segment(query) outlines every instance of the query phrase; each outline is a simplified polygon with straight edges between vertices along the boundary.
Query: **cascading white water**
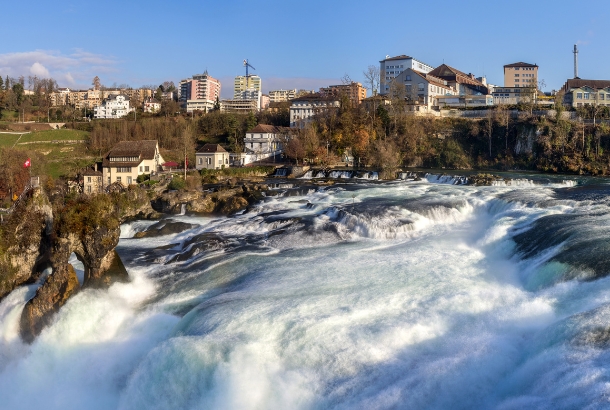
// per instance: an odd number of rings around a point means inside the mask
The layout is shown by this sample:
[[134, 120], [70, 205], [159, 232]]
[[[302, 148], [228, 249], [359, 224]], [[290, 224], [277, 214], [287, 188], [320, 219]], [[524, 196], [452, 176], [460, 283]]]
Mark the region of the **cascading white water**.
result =
[[610, 354], [603, 338], [610, 319], [610, 277], [584, 282], [559, 278], [572, 262], [559, 258], [574, 234], [531, 257], [518, 250], [538, 242], [519, 237], [545, 218], [558, 219], [558, 233], [568, 228], [583, 236], [594, 230], [601, 247], [610, 223], [610, 201], [589, 199], [589, 189], [571, 192], [568, 184], [477, 187], [395, 181], [390, 183], [358, 184], [358, 189], [328, 188], [297, 196], [271, 197], [245, 212], [230, 218], [179, 217], [197, 226], [185, 232], [161, 237], [133, 239], [133, 234], [150, 226], [150, 222], [134, 222], [123, 227], [119, 249], [133, 282], [113, 285], [109, 290], [85, 290], [72, 298], [31, 346], [24, 346], [16, 336], [20, 308], [33, 293], [32, 288], [17, 289], [0, 303], [0, 395], [4, 408], [165, 409], [169, 408], [290, 409], [416, 408], [441, 409], [604, 408], [608, 402]]

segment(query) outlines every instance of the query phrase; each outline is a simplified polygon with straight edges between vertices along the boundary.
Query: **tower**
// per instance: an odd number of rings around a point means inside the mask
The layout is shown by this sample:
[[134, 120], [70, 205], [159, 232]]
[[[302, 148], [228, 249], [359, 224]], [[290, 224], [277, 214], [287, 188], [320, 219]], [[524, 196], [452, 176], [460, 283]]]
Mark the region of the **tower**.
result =
[[573, 52], [574, 56], [574, 78], [579, 78], [578, 75], [578, 51], [577, 46], [575, 43]]

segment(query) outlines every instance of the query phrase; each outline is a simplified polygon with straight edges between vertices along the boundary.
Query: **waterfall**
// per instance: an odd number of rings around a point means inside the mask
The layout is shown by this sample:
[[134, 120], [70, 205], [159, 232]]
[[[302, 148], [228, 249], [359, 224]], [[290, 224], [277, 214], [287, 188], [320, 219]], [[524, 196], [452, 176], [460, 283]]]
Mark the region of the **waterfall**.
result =
[[186, 213], [186, 204], [182, 203], [184, 204], [181, 204], [181, 210], [180, 215], [185, 215]]

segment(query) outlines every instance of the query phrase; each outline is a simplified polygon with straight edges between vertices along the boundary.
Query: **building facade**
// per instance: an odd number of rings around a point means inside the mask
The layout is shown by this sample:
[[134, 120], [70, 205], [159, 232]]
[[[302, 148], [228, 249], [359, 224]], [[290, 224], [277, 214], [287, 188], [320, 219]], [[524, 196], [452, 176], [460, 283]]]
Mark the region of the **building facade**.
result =
[[271, 125], [259, 124], [252, 129], [247, 131], [244, 138], [244, 148], [246, 153], [255, 154], [258, 160], [268, 158], [281, 153], [282, 143], [289, 134], [289, 130]]
[[130, 106], [130, 102], [128, 97], [124, 95], [111, 95], [100, 105], [94, 108], [94, 117], [97, 119], [113, 119], [122, 118], [134, 110]]
[[234, 95], [233, 99], [243, 99], [243, 93], [248, 91], [254, 93], [258, 92], [262, 93], [262, 81], [260, 77], [256, 75], [248, 75], [248, 77], [244, 76], [239, 76], [235, 77], [234, 82]]
[[521, 103], [534, 103], [537, 99], [537, 91], [535, 87], [495, 87], [493, 94], [494, 105], [508, 104], [513, 105]]
[[196, 170], [207, 169], [220, 169], [230, 167], [229, 154], [223, 147], [217, 144], [206, 144], [196, 152]]
[[340, 102], [336, 98], [323, 96], [319, 94], [310, 94], [291, 100], [290, 113], [290, 127], [297, 127], [301, 128], [314, 116], [329, 110], [338, 109], [340, 106]]
[[536, 64], [532, 64], [521, 62], [505, 65], [504, 66], [504, 87], [533, 87], [537, 88], [538, 84], [538, 67]]
[[160, 154], [157, 141], [153, 140], [144, 140], [142, 141], [122, 141], [115, 145], [109, 152], [105, 154], [102, 160], [102, 170], [103, 176], [102, 181], [105, 186], [115, 183], [119, 183], [124, 186], [135, 184], [138, 176], [142, 174], [148, 175], [161, 171], [161, 165], [165, 162]]
[[284, 90], [280, 89], [282, 90], [275, 90], [269, 91], [269, 94], [270, 102], [282, 102], [287, 101], [293, 99], [297, 97], [297, 91], [296, 89], [288, 90]]
[[404, 90], [404, 97], [408, 104], [421, 107], [418, 111], [424, 111], [429, 110], [434, 106], [438, 106], [438, 96], [454, 95], [457, 94], [456, 89], [448, 84], [445, 80], [434, 76], [429, 73], [420, 72], [411, 68], [407, 68], [392, 81], [401, 86], [400, 90]]
[[574, 108], [583, 107], [587, 105], [594, 106], [610, 106], [610, 80], [597, 80], [575, 79], [569, 79], [564, 85], [562, 89], [564, 93], [563, 100], [564, 105]]
[[235, 100], [224, 100], [220, 101], [221, 111], [224, 112], [239, 112], [243, 113], [254, 112], [258, 111], [259, 104], [259, 100], [246, 100], [239, 99]]
[[161, 107], [161, 103], [153, 98], [149, 97], [144, 101], [142, 106], [144, 114], [145, 113], [156, 113], [160, 111]]
[[196, 110], [207, 111], [212, 110], [216, 101], [220, 98], [221, 88], [221, 84], [219, 80], [209, 76], [207, 70], [202, 74], [195, 75], [191, 78], [181, 81], [179, 86], [180, 90], [180, 95], [179, 99], [182, 104], [187, 110], [187, 112], [192, 112]]
[[386, 59], [380, 61], [380, 94], [387, 94], [389, 91], [389, 86], [392, 80], [402, 73], [405, 69], [410, 68], [425, 73], [431, 72], [434, 68], [431, 66], [415, 59], [415, 58], [405, 55], [400, 55], [394, 57], [386, 56]]
[[361, 101], [365, 99], [367, 94], [366, 89], [361, 83], [355, 82], [351, 82], [350, 84], [334, 85], [328, 86], [330, 87], [320, 88], [320, 94], [324, 96], [339, 98], [342, 96], [346, 96], [349, 100], [352, 107], [356, 107], [360, 105]]

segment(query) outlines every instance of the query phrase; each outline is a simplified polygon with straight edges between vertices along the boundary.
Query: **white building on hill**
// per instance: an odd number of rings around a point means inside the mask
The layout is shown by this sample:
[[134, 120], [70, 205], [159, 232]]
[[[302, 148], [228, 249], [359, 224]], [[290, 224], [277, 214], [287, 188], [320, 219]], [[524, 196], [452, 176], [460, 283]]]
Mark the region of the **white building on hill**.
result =
[[129, 97], [122, 94], [118, 95], [110, 95], [108, 98], [104, 100], [102, 104], [94, 108], [94, 118], [99, 119], [105, 119], [122, 118], [134, 110], [130, 106]]

